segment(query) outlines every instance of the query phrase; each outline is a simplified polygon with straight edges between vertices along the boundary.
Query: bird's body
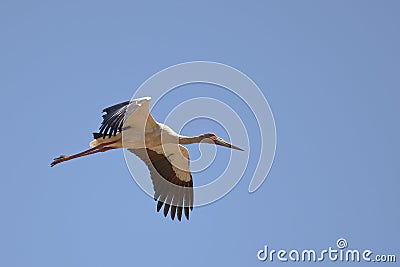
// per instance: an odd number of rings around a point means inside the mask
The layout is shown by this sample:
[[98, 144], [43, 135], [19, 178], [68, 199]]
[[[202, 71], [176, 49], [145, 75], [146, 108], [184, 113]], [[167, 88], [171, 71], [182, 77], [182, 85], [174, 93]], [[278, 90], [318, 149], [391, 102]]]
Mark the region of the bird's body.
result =
[[119, 148], [126, 148], [140, 158], [146, 164], [149, 169], [154, 188], [154, 199], [158, 200], [157, 209], [158, 212], [164, 204], [164, 216], [166, 216], [171, 209], [171, 218], [175, 219], [175, 213], [180, 221], [183, 210], [187, 219], [189, 219], [189, 210], [193, 210], [193, 182], [189, 167], [189, 155], [188, 150], [181, 144], [189, 144], [203, 142], [220, 145], [240, 150], [240, 148], [234, 146], [212, 133], [208, 133], [197, 136], [183, 136], [178, 134], [165, 124], [156, 122], [149, 112], [149, 107], [150, 97], [145, 97], [121, 103], [104, 109], [103, 121], [100, 127], [100, 132], [93, 134], [94, 140], [90, 142], [91, 149], [85, 151], [71, 156], [61, 156], [57, 158], [52, 162], [51, 167], [64, 161], [96, 153]]

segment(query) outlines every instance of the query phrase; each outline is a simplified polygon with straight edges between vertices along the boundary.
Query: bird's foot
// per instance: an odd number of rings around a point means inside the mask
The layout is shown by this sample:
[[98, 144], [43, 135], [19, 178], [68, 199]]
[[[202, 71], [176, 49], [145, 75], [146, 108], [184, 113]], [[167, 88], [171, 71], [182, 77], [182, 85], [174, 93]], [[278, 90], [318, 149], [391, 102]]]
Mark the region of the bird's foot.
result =
[[67, 160], [69, 157], [66, 155], [62, 155], [54, 159], [52, 163], [50, 165], [51, 167], [55, 166], [55, 165]]

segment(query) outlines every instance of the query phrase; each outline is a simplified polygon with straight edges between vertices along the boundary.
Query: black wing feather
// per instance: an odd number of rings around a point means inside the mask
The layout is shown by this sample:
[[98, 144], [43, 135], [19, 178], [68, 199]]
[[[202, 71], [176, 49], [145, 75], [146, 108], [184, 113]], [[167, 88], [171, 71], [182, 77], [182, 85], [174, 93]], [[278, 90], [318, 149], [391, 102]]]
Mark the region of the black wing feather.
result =
[[164, 205], [163, 213], [166, 217], [169, 211], [173, 221], [176, 215], [179, 221], [181, 221], [182, 215], [182, 211], [184, 211], [185, 216], [189, 221], [189, 214], [193, 207], [193, 182], [191, 174], [190, 177], [191, 179], [187, 182], [180, 180], [176, 175], [171, 164], [165, 156], [150, 149], [128, 149], [145, 162], [149, 169], [155, 193], [154, 194], [154, 200], [158, 201], [157, 206], [158, 213]]
[[110, 137], [117, 134], [117, 132], [121, 132], [124, 120], [124, 117], [128, 107], [130, 103], [130, 101], [125, 101], [125, 102], [114, 105], [103, 110], [106, 114], [103, 115], [103, 120], [99, 129], [100, 130], [99, 135], [100, 133], [104, 139], [107, 135]]

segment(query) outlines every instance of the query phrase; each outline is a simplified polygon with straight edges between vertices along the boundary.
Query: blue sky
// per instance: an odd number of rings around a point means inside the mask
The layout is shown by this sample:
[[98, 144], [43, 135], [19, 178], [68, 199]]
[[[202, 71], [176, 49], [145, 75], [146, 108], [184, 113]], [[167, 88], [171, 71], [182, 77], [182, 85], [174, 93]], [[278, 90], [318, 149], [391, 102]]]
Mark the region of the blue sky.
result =
[[[265, 245], [275, 249], [326, 249], [343, 236], [354, 249], [370, 249], [377, 253], [400, 255], [399, 216], [399, 97], [400, 41], [398, 30], [400, 23], [398, 1], [274, 1], [233, 3], [208, 1], [199, 3], [176, 2], [140, 4], [128, 1], [1, 1], [0, 6], [0, 76], [2, 124], [2, 175], [0, 189], [0, 266], [206, 266], [256, 266], [272, 264], [258, 261], [255, 253]], [[278, 141], [275, 160], [268, 178], [255, 194], [246, 192], [252, 175], [246, 175], [230, 194], [213, 204], [195, 209], [189, 222], [173, 222], [155, 212], [155, 204], [133, 181], [126, 166], [122, 151], [112, 151], [50, 168], [50, 160], [59, 154], [78, 152], [86, 148], [93, 131], [97, 130], [103, 108], [131, 97], [140, 84], [153, 74], [171, 65], [194, 60], [210, 60], [230, 65], [245, 73], [256, 82], [266, 95], [275, 117]], [[187, 126], [187, 133], [224, 132], [215, 124], [200, 119]], [[165, 115], [161, 108], [153, 115], [160, 121]], [[218, 174], [218, 167], [209, 169], [209, 175]], [[204, 89], [202, 95], [212, 94], [214, 90]], [[345, 264], [327, 262], [331, 267]], [[182, 89], [182, 97], [191, 95]], [[193, 178], [200, 182], [202, 173]]]

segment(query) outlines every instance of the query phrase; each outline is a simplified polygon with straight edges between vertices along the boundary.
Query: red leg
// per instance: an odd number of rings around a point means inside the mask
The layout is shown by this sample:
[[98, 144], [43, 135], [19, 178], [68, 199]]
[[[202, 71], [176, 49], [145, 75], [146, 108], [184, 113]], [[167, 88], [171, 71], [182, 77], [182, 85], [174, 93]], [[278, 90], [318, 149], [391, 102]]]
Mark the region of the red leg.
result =
[[115, 149], [112, 147], [107, 147], [107, 146], [116, 142], [117, 141], [112, 141], [114, 142], [103, 143], [99, 145], [85, 151], [69, 156], [65, 155], [61, 155], [60, 157], [53, 159], [55, 160], [51, 163], [51, 167], [55, 166], [55, 165], [60, 163], [66, 161], [76, 158], [85, 156], [96, 153], [101, 152], [108, 151], [106, 150]]

